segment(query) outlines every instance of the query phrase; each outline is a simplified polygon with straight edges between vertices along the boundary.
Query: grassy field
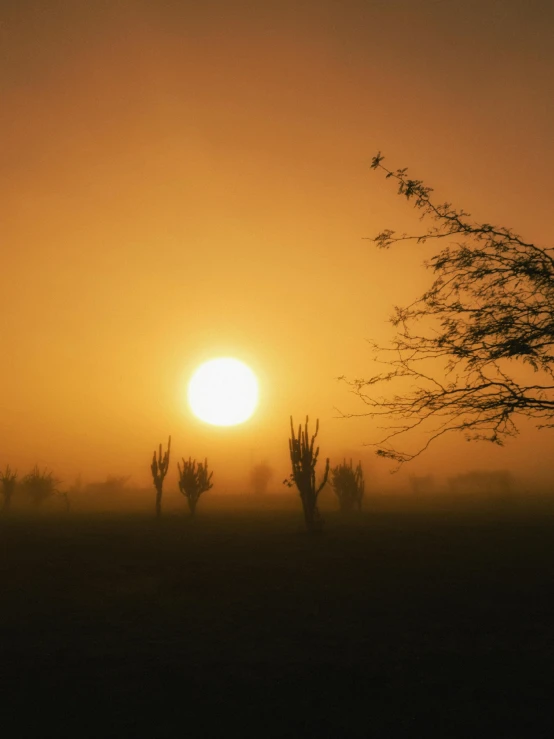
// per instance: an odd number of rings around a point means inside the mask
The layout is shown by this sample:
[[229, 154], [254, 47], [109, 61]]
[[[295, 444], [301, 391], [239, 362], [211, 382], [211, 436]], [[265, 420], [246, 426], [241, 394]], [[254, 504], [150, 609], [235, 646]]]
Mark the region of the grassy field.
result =
[[325, 737], [407, 736], [476, 737], [552, 737], [551, 696], [554, 685], [554, 517], [551, 510], [513, 511], [372, 511], [349, 520], [327, 511], [325, 532], [311, 537], [302, 532], [300, 510], [266, 509], [200, 510], [195, 522], [174, 513], [157, 522], [146, 516], [113, 514], [41, 518], [17, 516], [0, 524], [0, 666], [3, 718], [19, 728], [5, 736], [190, 736]]

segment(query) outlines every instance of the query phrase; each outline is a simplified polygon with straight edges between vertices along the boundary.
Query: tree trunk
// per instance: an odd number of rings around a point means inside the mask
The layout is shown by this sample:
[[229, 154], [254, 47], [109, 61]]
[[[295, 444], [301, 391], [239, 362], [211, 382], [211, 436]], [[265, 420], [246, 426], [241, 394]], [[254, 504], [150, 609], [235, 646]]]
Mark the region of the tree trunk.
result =
[[162, 503], [162, 485], [156, 485], [156, 517], [159, 518], [161, 517]]
[[321, 519], [315, 498], [311, 493], [307, 495], [301, 495], [306, 528], [310, 533], [322, 530], [321, 529]]
[[344, 513], [348, 513], [352, 512], [354, 507], [354, 503], [353, 499], [349, 496], [342, 495], [339, 499], [340, 512]]

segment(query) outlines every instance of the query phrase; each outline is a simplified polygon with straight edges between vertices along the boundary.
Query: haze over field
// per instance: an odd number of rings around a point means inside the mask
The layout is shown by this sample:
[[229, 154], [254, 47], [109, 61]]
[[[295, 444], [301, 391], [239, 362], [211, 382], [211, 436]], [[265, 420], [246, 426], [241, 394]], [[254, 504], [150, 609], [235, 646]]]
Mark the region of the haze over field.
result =
[[[167, 485], [176, 488], [176, 462], [182, 456], [209, 457], [217, 493], [241, 489], [252, 464], [266, 458], [275, 468], [274, 489], [288, 471], [288, 420], [320, 419], [321, 456], [362, 458], [370, 485], [390, 485], [389, 466], [361, 444], [379, 440], [378, 424], [367, 419], [339, 420], [335, 409], [357, 413], [362, 407], [335, 378], [369, 376], [372, 356], [365, 339], [387, 340], [393, 329], [386, 323], [394, 305], [410, 303], [430, 282], [422, 261], [433, 253], [433, 244], [379, 251], [366, 239], [384, 228], [413, 229], [417, 216], [389, 182], [369, 170], [371, 156], [381, 149], [393, 167], [407, 167], [445, 198], [484, 221], [510, 226], [536, 244], [551, 244], [554, 107], [554, 10], [549, 0], [425, 0], [286, 2], [57, 1], [43, 5], [25, 0], [3, 0], [0, 18], [0, 134], [4, 147], [0, 163], [1, 337], [0, 462], [26, 472], [36, 462], [65, 479], [103, 480], [108, 474], [131, 475], [135, 486], [150, 485], [149, 458], [155, 446], [172, 434], [174, 455]], [[544, 484], [551, 476], [552, 433], [521, 424], [521, 435], [503, 448], [465, 443], [460, 436], [441, 440], [395, 479], [406, 487], [409, 474], [434, 474], [441, 479], [466, 469], [509, 469], [519, 479]], [[248, 422], [232, 428], [207, 426], [193, 416], [186, 403], [186, 383], [200, 363], [218, 355], [237, 357], [252, 367], [260, 382], [259, 409]]]
[[4, 736], [111, 737], [363, 737], [552, 737], [554, 530], [554, 240], [552, 198], [554, 107], [554, 4], [547, 0], [0, 0], [0, 679]]

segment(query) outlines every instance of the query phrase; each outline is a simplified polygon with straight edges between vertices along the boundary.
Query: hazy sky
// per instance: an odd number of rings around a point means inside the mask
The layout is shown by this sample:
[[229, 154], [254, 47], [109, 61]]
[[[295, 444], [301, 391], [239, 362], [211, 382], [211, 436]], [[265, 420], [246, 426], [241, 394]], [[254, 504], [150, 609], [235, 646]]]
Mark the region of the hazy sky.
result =
[[[176, 458], [208, 455], [218, 475], [245, 476], [250, 459], [286, 460], [289, 415], [320, 417], [322, 451], [336, 456], [378, 438], [373, 422], [336, 420], [334, 408], [362, 410], [335, 377], [367, 375], [370, 356], [366, 338], [386, 339], [392, 306], [413, 299], [430, 280], [421, 263], [430, 250], [412, 247], [380, 253], [365, 238], [388, 226], [400, 230], [418, 223], [391, 184], [368, 168], [372, 155], [382, 149], [390, 167], [406, 166], [444, 198], [486, 221], [510, 226], [537, 243], [552, 243], [552, 191], [554, 111], [554, 7], [551, 0], [320, 0], [316, 2], [139, 0], [0, 1], [0, 336], [1, 340], [0, 461], [24, 469], [37, 462], [69, 477], [81, 470], [89, 480], [122, 473], [145, 483], [151, 450], [171, 432]], [[260, 378], [262, 398], [258, 414], [247, 424], [229, 430], [204, 426], [192, 417], [185, 404], [186, 379], [201, 360], [228, 354], [248, 362]], [[503, 467], [548, 468], [544, 452], [552, 447], [553, 433], [525, 433], [505, 450], [469, 446], [459, 438], [440, 444], [413, 468], [419, 472], [452, 459], [454, 464]]]

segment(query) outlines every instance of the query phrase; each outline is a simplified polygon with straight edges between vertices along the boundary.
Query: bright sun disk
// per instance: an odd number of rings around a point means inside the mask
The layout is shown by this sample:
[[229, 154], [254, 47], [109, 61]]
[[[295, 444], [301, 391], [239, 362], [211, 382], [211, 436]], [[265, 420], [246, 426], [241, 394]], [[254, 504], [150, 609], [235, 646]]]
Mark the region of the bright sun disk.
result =
[[202, 364], [194, 373], [188, 385], [188, 402], [193, 413], [201, 420], [212, 425], [229, 426], [242, 423], [252, 416], [256, 408], [258, 400], [258, 383], [256, 377], [250, 368], [235, 358], [217, 358]]

